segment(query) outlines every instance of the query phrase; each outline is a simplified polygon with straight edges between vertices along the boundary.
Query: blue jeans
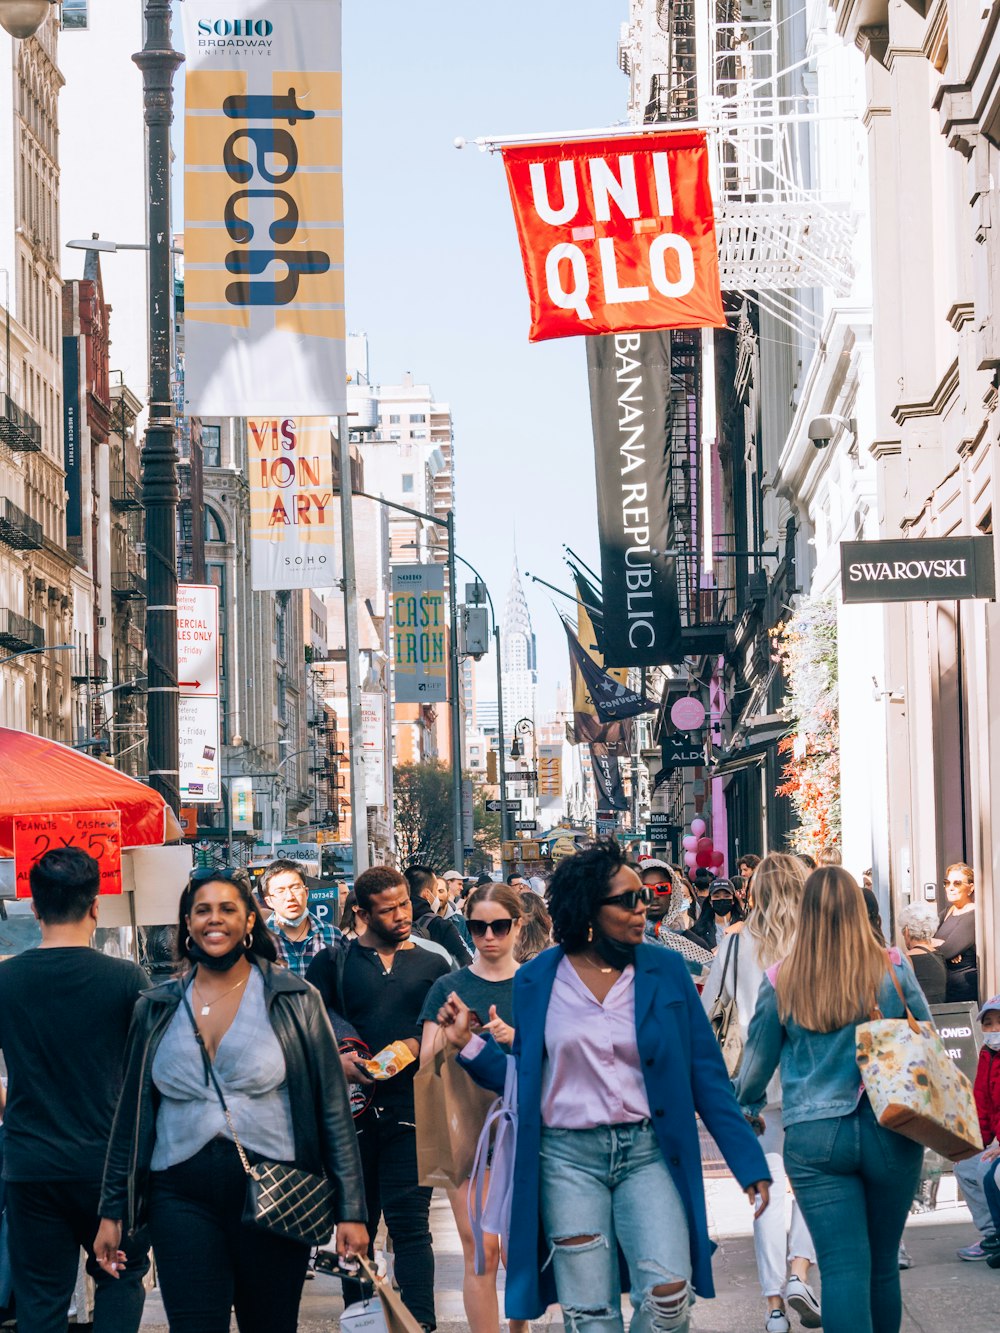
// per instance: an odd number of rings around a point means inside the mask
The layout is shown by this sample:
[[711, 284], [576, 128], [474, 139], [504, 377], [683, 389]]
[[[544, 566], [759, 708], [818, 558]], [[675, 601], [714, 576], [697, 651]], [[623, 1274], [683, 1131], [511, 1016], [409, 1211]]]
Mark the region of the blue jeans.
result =
[[784, 1154], [787, 1173], [814, 1243], [822, 1282], [822, 1316], [824, 1333], [899, 1333], [902, 1311], [897, 1252], [910, 1206], [919, 1183], [923, 1152], [921, 1145], [879, 1126], [866, 1096], [850, 1115], [815, 1120], [786, 1127]]
[[542, 1223], [566, 1328], [574, 1333], [618, 1333], [623, 1330], [618, 1246], [623, 1251], [628, 1267], [634, 1316], [630, 1333], [658, 1330], [681, 1333], [688, 1328], [688, 1288], [675, 1295], [653, 1296], [654, 1287], [691, 1281], [689, 1233], [685, 1209], [662, 1156], [650, 1122], [638, 1124], [617, 1125], [585, 1130], [543, 1129], [541, 1144], [541, 1207]]

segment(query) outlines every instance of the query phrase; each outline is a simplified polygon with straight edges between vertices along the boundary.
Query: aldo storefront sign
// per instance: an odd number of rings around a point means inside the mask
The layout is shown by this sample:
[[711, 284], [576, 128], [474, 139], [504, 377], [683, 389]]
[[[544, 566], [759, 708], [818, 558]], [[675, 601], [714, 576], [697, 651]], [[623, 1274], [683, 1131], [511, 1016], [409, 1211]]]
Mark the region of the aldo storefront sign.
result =
[[849, 542], [841, 543], [842, 596], [845, 603], [931, 601], [995, 597], [995, 582], [993, 540], [991, 536]]

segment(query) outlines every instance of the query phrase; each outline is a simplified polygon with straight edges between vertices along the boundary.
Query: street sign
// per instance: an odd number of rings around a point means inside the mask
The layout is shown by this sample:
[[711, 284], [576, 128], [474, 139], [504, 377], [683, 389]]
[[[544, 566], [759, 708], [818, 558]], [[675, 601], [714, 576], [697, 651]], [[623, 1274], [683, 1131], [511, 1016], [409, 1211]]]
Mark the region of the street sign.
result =
[[506, 774], [507, 782], [538, 782], [538, 770], [516, 770]]
[[517, 820], [515, 824], [515, 832], [533, 832], [537, 831], [538, 825], [537, 820]]
[[214, 584], [200, 585], [180, 583], [177, 587], [178, 690], [182, 696], [219, 696], [219, 632], [218, 589]]
[[[485, 807], [488, 812], [493, 813], [501, 813], [503, 808], [503, 803], [498, 799], [493, 799], [485, 801]], [[505, 804], [508, 813], [519, 814], [521, 809], [521, 801], [508, 799]]]
[[214, 803], [220, 799], [221, 787], [219, 760], [219, 698], [181, 695], [178, 699], [179, 779], [181, 800], [186, 803]]
[[120, 812], [116, 810], [99, 811], [77, 811], [35, 815], [19, 815], [13, 817], [13, 844], [15, 867], [15, 897], [31, 898], [29, 873], [33, 865], [49, 850], [76, 847], [81, 849], [97, 860], [100, 868], [99, 894], [122, 894]]
[[958, 536], [952, 537], [850, 542], [841, 542], [841, 578], [843, 603], [953, 600], [964, 598], [994, 598], [995, 592], [993, 536]]

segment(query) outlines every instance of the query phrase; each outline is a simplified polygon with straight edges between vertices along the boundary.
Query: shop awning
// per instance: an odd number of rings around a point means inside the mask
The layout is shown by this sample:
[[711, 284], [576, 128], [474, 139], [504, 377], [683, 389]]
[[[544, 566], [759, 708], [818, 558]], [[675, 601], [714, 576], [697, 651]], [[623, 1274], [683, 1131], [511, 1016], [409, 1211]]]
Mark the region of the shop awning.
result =
[[762, 763], [768, 753], [776, 747], [778, 741], [791, 732], [791, 723], [786, 719], [771, 714], [757, 719], [742, 730], [739, 743], [723, 753], [711, 769], [710, 777], [720, 777]]
[[184, 835], [172, 811], [156, 791], [101, 762], [60, 743], [18, 730], [0, 728], [0, 859], [13, 856], [13, 816], [84, 810], [119, 810], [121, 815], [122, 847], [154, 846], [178, 840]]

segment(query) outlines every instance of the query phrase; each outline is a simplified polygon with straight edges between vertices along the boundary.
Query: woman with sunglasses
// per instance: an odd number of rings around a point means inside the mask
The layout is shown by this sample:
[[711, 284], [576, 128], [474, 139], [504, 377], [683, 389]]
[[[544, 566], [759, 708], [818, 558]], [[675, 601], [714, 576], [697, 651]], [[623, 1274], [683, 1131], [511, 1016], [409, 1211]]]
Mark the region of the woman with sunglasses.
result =
[[[689, 1325], [690, 1287], [703, 1297], [714, 1296], [697, 1119], [699, 1113], [759, 1214], [767, 1206], [769, 1177], [764, 1156], [737, 1106], [719, 1049], [680, 954], [643, 942], [648, 893], [616, 844], [608, 842], [560, 861], [546, 892], [557, 945], [521, 968], [514, 979], [514, 1056], [518, 1075], [518, 1121], [506, 1306], [509, 1319], [536, 1319], [555, 1301], [562, 1305], [565, 1324], [580, 1333], [621, 1332], [620, 1291], [631, 1290], [633, 1333], [682, 1333]], [[469, 1006], [453, 988], [438, 1018], [477, 1082], [498, 1092], [504, 1085], [507, 1059], [491, 1034], [474, 1034]]]
[[947, 971], [946, 1002], [978, 1001], [978, 973], [976, 947], [976, 921], [974, 871], [967, 863], [956, 863], [946, 868], [945, 889], [949, 905], [939, 922], [935, 942], [939, 956], [945, 960]]
[[[491, 882], [474, 890], [466, 904], [466, 922], [477, 954], [472, 964], [437, 980], [429, 990], [420, 1018], [423, 1024], [420, 1056], [421, 1064], [433, 1059], [442, 1046], [438, 1015], [451, 993], [457, 993], [465, 1004], [477, 1031], [489, 1034], [505, 1052], [510, 1050], [513, 1039], [513, 985], [518, 966], [514, 953], [522, 927], [522, 893], [508, 885]], [[468, 1213], [469, 1181], [447, 1191], [462, 1244], [465, 1264], [463, 1297], [470, 1333], [499, 1333], [497, 1276], [500, 1258], [498, 1236], [484, 1235], [486, 1261], [484, 1275], [475, 1275], [475, 1246]], [[526, 1325], [511, 1321], [512, 1333], [527, 1333]]]
[[279, 1161], [327, 1178], [333, 1190], [339, 1255], [364, 1252], [368, 1245], [360, 1160], [341, 1062], [319, 993], [289, 970], [276, 965], [276, 948], [253, 902], [247, 873], [237, 869], [196, 869], [180, 899], [177, 947], [182, 975], [142, 994], [131, 1024], [123, 1085], [106, 1161], [96, 1253], [104, 1271], [117, 1277], [122, 1233], [149, 1225], [170, 1333], [228, 1333], [233, 1308], [241, 1333], [294, 1333], [310, 1247], [243, 1221], [248, 1181], [236, 1139], [250, 1161]]

